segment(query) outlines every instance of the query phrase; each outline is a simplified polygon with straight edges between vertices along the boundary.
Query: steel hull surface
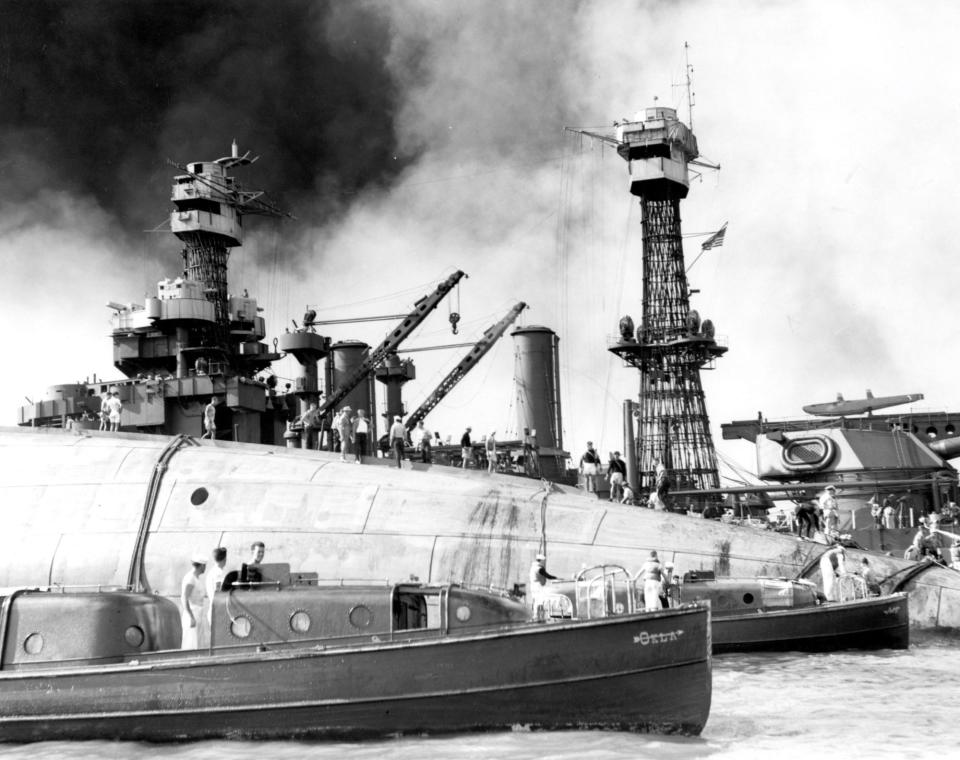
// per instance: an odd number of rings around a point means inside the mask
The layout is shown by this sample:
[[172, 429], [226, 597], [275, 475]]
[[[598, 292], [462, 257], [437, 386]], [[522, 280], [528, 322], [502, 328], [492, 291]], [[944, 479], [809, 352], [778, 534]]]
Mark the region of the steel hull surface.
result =
[[909, 647], [909, 620], [907, 595], [901, 594], [843, 602], [827, 603], [819, 606], [790, 610], [714, 616], [712, 622], [713, 650], [715, 654], [752, 651], [797, 651], [820, 652], [848, 649], [862, 649], [871, 650], [889, 648], [903, 649]]
[[[4, 525], [0, 585], [127, 585], [142, 532], [144, 581], [149, 589], [175, 600], [190, 552], [225, 545], [232, 559], [246, 553], [253, 539], [268, 543], [268, 558], [289, 562], [293, 570], [316, 571], [321, 578], [372, 578], [452, 581], [505, 588], [527, 581], [530, 562], [545, 537], [552, 574], [571, 578], [581, 567], [614, 562], [635, 572], [654, 548], [682, 570], [714, 570], [717, 576], [795, 577], [803, 570], [815, 582], [824, 545], [784, 535], [690, 516], [602, 502], [564, 486], [548, 485], [536, 480], [405, 462], [405, 468], [340, 462], [338, 454], [282, 449], [274, 446], [196, 441], [175, 451], [157, 476], [159, 461], [172, 438], [158, 435], [90, 433], [75, 435], [58, 430], [0, 429], [0, 514]], [[879, 578], [905, 579], [895, 590], [909, 590], [912, 626], [960, 628], [960, 572], [931, 565], [912, 575], [915, 562], [850, 549], [851, 563], [866, 555]]]
[[162, 653], [130, 663], [97, 667], [61, 667], [5, 672], [0, 677], [4, 708], [0, 721], [0, 740], [112, 739], [166, 741], [217, 738], [338, 738], [506, 729], [517, 726], [539, 729], [594, 728], [699, 735], [708, 717], [711, 695], [710, 617], [705, 607], [559, 624], [536, 624], [466, 636], [399, 642], [372, 641], [360, 645], [281, 649], [234, 654]]

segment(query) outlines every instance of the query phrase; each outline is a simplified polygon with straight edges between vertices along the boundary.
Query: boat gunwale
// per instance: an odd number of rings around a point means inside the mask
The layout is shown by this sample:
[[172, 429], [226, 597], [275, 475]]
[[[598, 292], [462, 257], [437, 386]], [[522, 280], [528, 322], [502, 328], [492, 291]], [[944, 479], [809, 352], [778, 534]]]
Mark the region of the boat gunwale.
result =
[[908, 594], [904, 592], [895, 592], [891, 594], [841, 601], [824, 603], [794, 608], [758, 608], [750, 611], [736, 610], [727, 613], [713, 609], [711, 613], [712, 622], [732, 620], [754, 620], [772, 616], [781, 617], [791, 617], [814, 613], [824, 613], [829, 612], [837, 614], [860, 607], [881, 606], [885, 604], [895, 603], [899, 606], [908, 604]]
[[[706, 612], [709, 631], [709, 605], [691, 603], [682, 607], [650, 612], [639, 612], [595, 618], [545, 622], [530, 622], [502, 625], [497, 628], [461, 634], [451, 633], [398, 640], [371, 640], [367, 638], [382, 634], [360, 634], [366, 640], [325, 646], [314, 644], [305, 647], [301, 642], [254, 643], [231, 646], [229, 652], [219, 653], [216, 648], [192, 650], [160, 650], [133, 655], [121, 662], [70, 666], [31, 664], [26, 667], [0, 671], [0, 684], [9, 681], [72, 676], [115, 675], [128, 672], [145, 672], [217, 666], [242, 665], [257, 661], [274, 662], [308, 659], [347, 654], [376, 652], [452, 645], [518, 636], [545, 635], [587, 628], [630, 625], [647, 620], [697, 615]], [[245, 651], [234, 651], [241, 646]], [[709, 660], [709, 645], [706, 656]]]

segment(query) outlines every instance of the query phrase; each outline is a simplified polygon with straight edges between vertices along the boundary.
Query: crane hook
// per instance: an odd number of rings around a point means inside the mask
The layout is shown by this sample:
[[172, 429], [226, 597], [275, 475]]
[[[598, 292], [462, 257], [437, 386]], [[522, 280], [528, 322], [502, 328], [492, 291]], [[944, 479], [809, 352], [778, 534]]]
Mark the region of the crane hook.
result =
[[449, 315], [449, 319], [452, 328], [452, 332], [454, 335], [458, 334], [457, 324], [460, 320], [460, 316], [458, 312], [451, 312]]

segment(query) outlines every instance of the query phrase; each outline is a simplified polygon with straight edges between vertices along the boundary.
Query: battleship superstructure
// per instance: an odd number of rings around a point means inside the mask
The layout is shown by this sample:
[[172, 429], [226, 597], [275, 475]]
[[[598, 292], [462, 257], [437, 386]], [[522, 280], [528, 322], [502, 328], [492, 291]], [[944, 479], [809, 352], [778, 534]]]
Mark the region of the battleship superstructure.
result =
[[144, 304], [111, 302], [114, 366], [129, 379], [55, 386], [48, 391], [48, 399], [21, 408], [18, 422], [23, 425], [62, 426], [68, 418], [91, 421], [99, 416], [103, 394], [117, 393], [123, 405], [122, 428], [148, 432], [201, 435], [203, 408], [214, 395], [226, 401], [217, 408], [217, 427], [226, 438], [254, 442], [282, 440], [287, 408], [279, 401], [268, 410], [268, 387], [256, 375], [280, 357], [263, 342], [267, 331], [256, 300], [244, 290], [239, 296], [228, 292], [227, 269], [230, 249], [243, 244], [243, 216], [250, 214], [283, 215], [257, 191], [246, 191], [229, 171], [254, 162], [248, 153], [240, 156], [235, 142], [229, 157], [190, 163], [174, 179], [169, 229], [183, 242], [183, 275], [158, 282], [156, 296], [147, 297]]
[[[258, 160], [248, 153], [240, 155], [235, 141], [230, 156], [180, 166], [171, 191], [170, 231], [183, 243], [181, 276], [161, 280], [143, 304], [111, 302], [114, 365], [126, 379], [54, 385], [47, 390], [47, 398], [19, 408], [18, 423], [25, 426], [96, 428], [105, 396], [116, 395], [122, 403], [121, 430], [172, 435], [202, 436], [204, 407], [216, 396], [216, 436], [221, 440], [291, 446], [302, 444], [295, 422], [316, 402], [326, 430], [339, 408], [366, 409], [373, 428], [367, 455], [375, 453], [377, 425], [375, 379], [385, 384], [384, 415], [388, 420], [405, 414], [400, 387], [417, 375], [412, 360], [397, 357], [398, 348], [466, 275], [458, 270], [444, 279], [433, 291], [420, 299], [376, 348], [357, 340], [334, 340], [315, 331], [316, 311], [308, 308], [300, 325], [279, 335], [270, 348], [261, 307], [245, 288], [240, 295], [228, 291], [229, 250], [243, 244], [243, 217], [251, 214], [285, 216], [261, 191], [247, 191], [230, 172]], [[483, 336], [471, 353], [418, 411], [421, 420], [506, 330], [526, 305], [520, 304]], [[285, 355], [297, 362], [296, 377], [282, 389], [271, 366]], [[550, 395], [556, 391], [555, 377], [545, 375], [534, 383], [534, 394], [542, 384]], [[564, 470], [565, 453], [555, 470]], [[555, 429], [560, 427], [558, 403]], [[528, 370], [518, 366], [518, 377]], [[324, 443], [332, 447], [332, 435]]]
[[696, 137], [671, 108], [658, 106], [646, 109], [642, 117], [618, 124], [616, 142], [619, 155], [628, 162], [630, 173], [630, 192], [640, 198], [643, 229], [643, 314], [635, 330], [631, 317], [621, 319], [619, 339], [609, 350], [640, 371], [640, 390], [637, 410], [636, 465], [641, 488], [649, 490], [654, 487], [658, 462], [673, 476], [679, 489], [707, 489], [719, 487], [717, 460], [710, 430], [700, 374], [728, 349], [716, 341], [714, 324], [691, 309], [681, 234], [680, 202], [689, 191], [689, 163], [696, 163], [699, 153]]

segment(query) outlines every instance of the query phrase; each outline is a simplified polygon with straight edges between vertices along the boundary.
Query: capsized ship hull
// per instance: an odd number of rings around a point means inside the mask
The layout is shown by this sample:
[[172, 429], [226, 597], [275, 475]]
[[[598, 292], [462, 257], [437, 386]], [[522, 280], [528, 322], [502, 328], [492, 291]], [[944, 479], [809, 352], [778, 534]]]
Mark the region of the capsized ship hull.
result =
[[[321, 577], [405, 579], [413, 575], [424, 581], [456, 581], [505, 587], [526, 582], [531, 560], [543, 538], [547, 541], [551, 573], [571, 577], [583, 566], [614, 562], [635, 570], [652, 548], [684, 570], [711, 569], [719, 575], [793, 577], [816, 566], [824, 546], [780, 534], [669, 513], [598, 502], [573, 489], [520, 478], [437, 467], [408, 469], [340, 462], [337, 454], [136, 434], [74, 434], [57, 430], [0, 429], [0, 500], [4, 523], [0, 586], [144, 583], [155, 592], [176, 598], [191, 555], [225, 545], [231, 565], [240, 564], [252, 540], [265, 541], [269, 559], [317, 571]], [[917, 626], [960, 628], [960, 573], [871, 553], [871, 564], [880, 577], [892, 576], [888, 590], [910, 590], [910, 619]]]

